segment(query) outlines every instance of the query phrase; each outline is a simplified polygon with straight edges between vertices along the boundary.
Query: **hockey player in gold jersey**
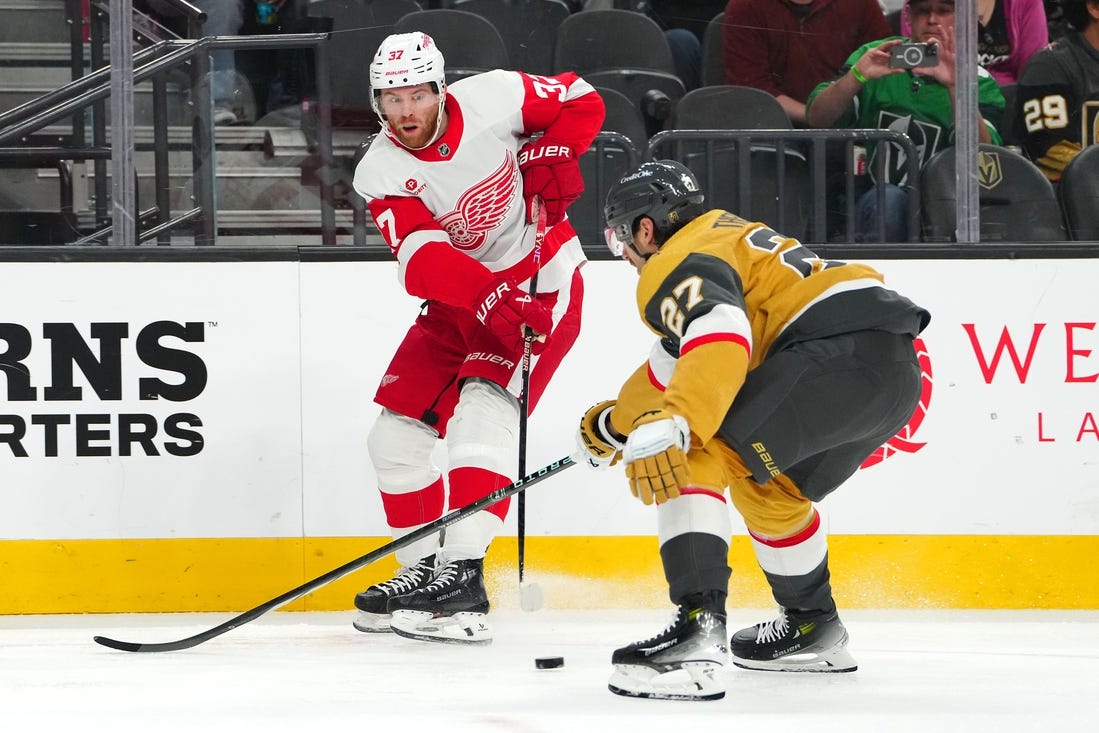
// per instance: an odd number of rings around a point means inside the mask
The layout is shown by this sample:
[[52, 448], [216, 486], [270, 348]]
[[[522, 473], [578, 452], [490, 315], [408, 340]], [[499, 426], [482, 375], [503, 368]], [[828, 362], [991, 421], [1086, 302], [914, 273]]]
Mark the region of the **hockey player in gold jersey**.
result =
[[928, 312], [884, 285], [882, 275], [866, 265], [821, 259], [798, 241], [724, 210], [705, 210], [697, 179], [676, 161], [653, 161], [627, 174], [609, 190], [606, 207], [609, 246], [638, 270], [637, 305], [642, 320], [658, 337], [647, 360], [624, 383], [617, 398], [592, 406], [580, 421], [577, 459], [599, 469], [623, 460], [632, 493], [647, 505], [655, 503], [661, 558], [677, 616], [664, 632], [614, 651], [610, 690], [622, 695], [671, 699], [717, 699], [724, 695], [719, 673], [726, 658], [725, 605], [729, 580], [728, 549], [731, 526], [726, 496], [744, 519], [758, 560], [780, 609], [777, 619], [736, 632], [728, 644], [735, 665], [760, 670], [842, 672], [856, 670], [831, 591], [826, 534], [814, 505], [848, 478], [870, 454], [905, 425], [917, 404], [922, 377], [912, 342], [930, 321]]

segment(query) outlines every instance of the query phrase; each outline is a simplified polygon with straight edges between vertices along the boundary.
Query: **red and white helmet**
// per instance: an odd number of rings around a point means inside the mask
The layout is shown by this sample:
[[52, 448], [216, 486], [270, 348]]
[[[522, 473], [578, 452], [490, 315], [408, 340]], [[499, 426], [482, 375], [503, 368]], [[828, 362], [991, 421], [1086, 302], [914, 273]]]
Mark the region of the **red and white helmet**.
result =
[[416, 32], [390, 35], [382, 41], [369, 67], [372, 107], [385, 128], [389, 125], [379, 106], [380, 93], [388, 88], [412, 86], [429, 83], [439, 96], [439, 114], [441, 119], [446, 90], [444, 57], [432, 38], [424, 32]]

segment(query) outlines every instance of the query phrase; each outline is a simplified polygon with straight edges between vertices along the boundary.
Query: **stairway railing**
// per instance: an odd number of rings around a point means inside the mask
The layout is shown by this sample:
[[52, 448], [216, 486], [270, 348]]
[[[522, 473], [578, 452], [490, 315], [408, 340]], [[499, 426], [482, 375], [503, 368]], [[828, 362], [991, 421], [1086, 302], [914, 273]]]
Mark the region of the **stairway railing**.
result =
[[[155, 237], [160, 245], [170, 244], [171, 231], [189, 223], [196, 245], [214, 245], [217, 231], [215, 197], [216, 173], [212, 146], [213, 136], [212, 106], [209, 93], [209, 52], [214, 49], [313, 49], [315, 64], [317, 131], [317, 148], [321, 163], [320, 187], [322, 244], [336, 243], [334, 187], [328, 47], [327, 33], [206, 37], [190, 40], [162, 40], [134, 53], [133, 82], [153, 81], [153, 140], [156, 205], [146, 212], [133, 212], [135, 220], [153, 223], [151, 227], [138, 231], [138, 242]], [[95, 70], [57, 89], [0, 115], [0, 166], [27, 159], [28, 136], [71, 116], [74, 130], [68, 144], [41, 147], [34, 152], [38, 159], [57, 162], [93, 160], [97, 230], [78, 241], [83, 244], [105, 244], [112, 227], [107, 212], [106, 151], [108, 147], [104, 101], [109, 99], [111, 69], [97, 55], [96, 9], [104, 4], [93, 2], [92, 60]], [[170, 216], [166, 72], [182, 67], [188, 70], [191, 100], [192, 155], [195, 207], [175, 217]], [[85, 145], [83, 116], [89, 107], [95, 108], [92, 146]], [[174, 0], [175, 5], [186, 6], [199, 15], [191, 18], [200, 24], [206, 16], [183, 0]], [[79, 0], [65, 0], [70, 12], [79, 12]]]

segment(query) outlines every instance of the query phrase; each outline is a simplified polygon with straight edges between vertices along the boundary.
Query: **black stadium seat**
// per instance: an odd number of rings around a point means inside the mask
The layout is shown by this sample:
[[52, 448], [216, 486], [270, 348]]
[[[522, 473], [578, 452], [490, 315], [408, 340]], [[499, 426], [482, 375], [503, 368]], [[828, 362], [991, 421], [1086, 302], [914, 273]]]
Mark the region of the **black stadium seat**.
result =
[[554, 70], [559, 71], [572, 70], [584, 76], [588, 72], [620, 68], [646, 69], [675, 74], [675, 68], [670, 48], [660, 26], [646, 15], [630, 10], [609, 9], [605, 10], [586, 10], [572, 14], [558, 27], [555, 51]]
[[454, 9], [467, 11], [484, 17], [494, 24], [506, 44], [513, 68], [535, 74], [546, 75], [553, 73], [553, 60], [557, 29], [570, 14], [570, 8], [561, 0], [457, 0], [454, 4]]
[[702, 39], [702, 54], [700, 78], [700, 86], [708, 86], [725, 84], [725, 70], [723, 50], [723, 30], [724, 12], [720, 12], [708, 23]]
[[1093, 145], [1086, 148], [1074, 158], [1065, 168], [1059, 186], [1059, 194], [1070, 237], [1078, 241], [1099, 241], [1099, 145]]
[[684, 85], [676, 74], [671, 51], [663, 31], [656, 22], [639, 12], [624, 10], [581, 10], [562, 21], [557, 31], [554, 61], [554, 72], [574, 70], [595, 86], [615, 89], [630, 99], [645, 117], [648, 133], [652, 134], [665, 126], [675, 105], [685, 92]]
[[605, 106], [605, 115], [602, 130], [616, 132], [626, 136], [637, 149], [639, 155], [644, 152], [647, 141], [645, 122], [639, 111], [625, 95], [614, 89], [595, 87], [602, 98]]
[[370, 109], [369, 92], [369, 80], [366, 69], [382, 40], [393, 32], [393, 25], [401, 16], [422, 9], [416, 0], [315, 0], [306, 8], [310, 17], [332, 19], [332, 25], [329, 46], [332, 87], [332, 103], [337, 106]]
[[[749, 219], [765, 221], [783, 233], [803, 240], [807, 238], [812, 199], [808, 159], [796, 145], [786, 146], [782, 152], [782, 187], [779, 180], [779, 150], [774, 142], [752, 142], [748, 154], [748, 180], [740, 180], [739, 173], [738, 147], [733, 141], [717, 139], [708, 149], [703, 142], [684, 141], [678, 147], [676, 157], [695, 172], [707, 193], [707, 205], [725, 209]], [[792, 129], [792, 124], [778, 100], [769, 93], [755, 88], [732, 85], [699, 87], [686, 94], [677, 105], [673, 130], [713, 130]]]
[[792, 124], [785, 110], [774, 96], [758, 88], [733, 85], [699, 87], [685, 95], [677, 106], [674, 118], [676, 129], [792, 129]]
[[[978, 164], [980, 207], [980, 241], [1065, 241], [1067, 235], [1054, 189], [1049, 181], [1033, 163], [1019, 154], [1000, 146], [980, 144]], [[936, 153], [924, 166], [920, 179], [925, 241], [954, 241], [956, 226], [955, 149], [951, 147]]]
[[413, 12], [401, 17], [394, 26], [394, 32], [399, 33], [422, 31], [433, 38], [444, 56], [448, 83], [485, 71], [512, 68], [506, 46], [499, 33], [490, 21], [483, 17], [467, 11], [452, 9], [434, 9]]

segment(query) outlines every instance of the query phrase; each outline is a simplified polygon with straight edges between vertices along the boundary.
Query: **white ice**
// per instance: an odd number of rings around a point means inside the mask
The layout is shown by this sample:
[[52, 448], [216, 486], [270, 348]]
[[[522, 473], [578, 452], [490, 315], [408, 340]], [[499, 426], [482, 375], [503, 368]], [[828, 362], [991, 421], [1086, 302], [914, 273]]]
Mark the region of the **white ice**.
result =
[[[127, 654], [93, 644], [93, 634], [142, 643], [185, 638], [230, 619], [234, 614], [0, 616], [0, 726], [6, 731], [54, 730], [169, 731], [331, 731], [335, 733], [455, 733], [459, 731], [652, 732], [812, 733], [986, 731], [1094, 732], [1099, 681], [1099, 612], [979, 612], [845, 611], [858, 671], [850, 674], [794, 674], [727, 669], [727, 697], [715, 702], [655, 701], [618, 697], [607, 690], [612, 648], [660, 632], [671, 614], [663, 611], [524, 611], [506, 608], [494, 613], [495, 643], [481, 648], [415, 642], [388, 634], [362, 634], [350, 628], [351, 613], [274, 612], [184, 652]], [[770, 610], [729, 609], [731, 629], [770, 617]], [[536, 670], [535, 656], [564, 656], [562, 669]]]

